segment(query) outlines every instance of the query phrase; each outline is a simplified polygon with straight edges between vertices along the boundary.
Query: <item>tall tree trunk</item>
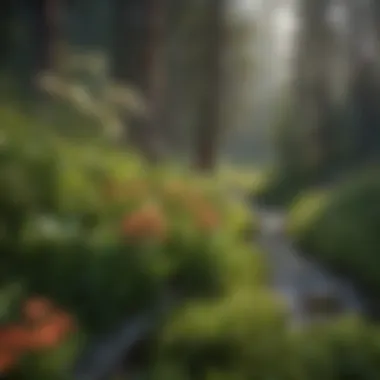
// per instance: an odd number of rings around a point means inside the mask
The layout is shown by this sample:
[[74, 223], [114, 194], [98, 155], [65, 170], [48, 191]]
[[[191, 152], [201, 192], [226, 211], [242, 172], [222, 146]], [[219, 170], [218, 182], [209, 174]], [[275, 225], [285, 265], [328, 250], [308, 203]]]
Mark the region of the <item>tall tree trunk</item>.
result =
[[379, 53], [376, 52], [376, 32], [379, 28], [376, 23], [376, 9], [371, 8], [370, 2], [355, 0], [351, 0], [350, 4], [351, 54], [351, 86], [350, 90], [351, 102], [349, 105], [352, 115], [351, 119], [352, 127], [352, 134], [354, 153], [353, 157], [356, 163], [365, 162], [379, 156], [380, 144], [380, 113], [378, 107], [380, 96], [379, 72], [377, 68]]
[[13, 40], [10, 50], [10, 68], [14, 72], [17, 83], [20, 87], [20, 98], [28, 103], [34, 96], [33, 78], [39, 65], [40, 60], [41, 46], [40, 33], [42, 16], [43, 0], [22, 0], [12, 2], [12, 7], [13, 21], [16, 26], [18, 34], [18, 38]]
[[113, 16], [114, 21], [113, 28], [113, 39], [114, 43], [112, 52], [113, 58], [113, 67], [112, 74], [116, 79], [133, 85], [144, 91], [147, 89], [148, 78], [146, 70], [146, 51], [149, 39], [149, 20], [150, 8], [152, 0], [115, 0]]
[[370, 3], [371, 9], [371, 13], [373, 17], [373, 24], [375, 35], [376, 61], [377, 77], [377, 81], [379, 81], [380, 83], [380, 2], [377, 0], [369, 0], [372, 2]]
[[53, 109], [50, 96], [45, 91], [41, 91], [36, 79], [41, 72], [53, 71], [59, 69], [60, 61], [64, 57], [60, 56], [62, 52], [63, 30], [62, 20], [64, 11], [63, 4], [63, 0], [37, 0], [39, 3], [35, 28], [36, 28], [36, 36], [37, 56], [35, 69], [32, 75], [32, 82], [35, 89], [35, 98], [34, 110], [37, 118], [46, 118], [45, 122], [49, 122]]
[[12, 0], [3, 0], [2, 4], [0, 8], [0, 62], [1, 68], [7, 67], [9, 64], [9, 54], [11, 49], [12, 39], [12, 23], [13, 19], [12, 8]]
[[20, 95], [22, 100], [33, 107], [35, 106], [35, 100], [39, 99], [39, 90], [36, 85], [36, 77], [39, 72], [51, 67], [52, 61], [52, 53], [51, 49], [55, 46], [56, 38], [59, 27], [59, 5], [62, 0], [21, 0], [19, 1], [13, 1], [9, 10], [9, 37], [11, 37], [11, 42], [8, 47], [6, 59], [9, 67], [14, 73], [14, 77], [20, 86]]
[[330, 131], [331, 125], [329, 121], [331, 114], [330, 90], [328, 80], [330, 64], [329, 57], [331, 53], [329, 44], [330, 40], [330, 31], [327, 22], [327, 12], [331, 0], [302, 0], [300, 4], [301, 27], [298, 36], [298, 52], [295, 77], [296, 123], [298, 130], [296, 134], [299, 138], [298, 146], [300, 150], [299, 162], [305, 171], [315, 173], [322, 170], [330, 153]]
[[115, 14], [116, 20], [114, 32], [116, 44], [114, 48], [114, 67], [113, 74], [116, 79], [122, 81], [127, 85], [133, 85], [143, 93], [149, 106], [149, 114], [145, 119], [138, 118], [128, 119], [128, 127], [129, 141], [152, 163], [159, 161], [163, 155], [162, 129], [163, 96], [165, 85], [165, 67], [163, 57], [165, 46], [164, 28], [167, 8], [167, 0], [130, 0], [126, 2], [120, 0], [116, 2]]
[[166, 83], [166, 71], [165, 58], [167, 37], [165, 31], [165, 27], [167, 20], [168, 4], [168, 0], [151, 0], [149, 16], [149, 40], [146, 52], [146, 70], [148, 79], [147, 86], [147, 96], [150, 112], [147, 124], [146, 136], [145, 138], [147, 142], [151, 161], [156, 162], [165, 157], [167, 148], [165, 145], [165, 113], [167, 104]]
[[63, 7], [65, 1], [61, 0], [44, 0], [42, 12], [42, 23], [43, 27], [40, 29], [41, 35], [41, 61], [40, 68], [43, 70], [48, 70], [55, 69], [59, 65], [59, 61], [62, 57], [61, 54], [64, 35], [63, 34], [63, 25], [62, 21], [64, 12], [65, 11]]
[[220, 135], [221, 131], [220, 124], [220, 107], [221, 85], [221, 58], [223, 38], [225, 4], [225, 0], [210, 0], [207, 7], [208, 17], [208, 24], [206, 37], [207, 39], [207, 50], [205, 56], [205, 62], [204, 71], [206, 83], [203, 100], [200, 111], [200, 121], [195, 130], [195, 167], [202, 171], [211, 171], [216, 167]]

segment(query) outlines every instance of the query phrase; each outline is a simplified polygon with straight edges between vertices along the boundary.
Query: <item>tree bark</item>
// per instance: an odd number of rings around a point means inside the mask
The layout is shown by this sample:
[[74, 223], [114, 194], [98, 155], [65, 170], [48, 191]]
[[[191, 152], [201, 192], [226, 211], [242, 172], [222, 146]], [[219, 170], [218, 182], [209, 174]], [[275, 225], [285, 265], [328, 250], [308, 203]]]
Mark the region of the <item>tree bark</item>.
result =
[[151, 0], [149, 16], [149, 40], [146, 52], [146, 70], [148, 79], [147, 86], [147, 96], [150, 114], [147, 124], [146, 137], [150, 153], [150, 158], [152, 162], [158, 162], [166, 156], [165, 132], [165, 113], [167, 104], [166, 89], [166, 71], [165, 58], [167, 37], [165, 33], [165, 24], [167, 20], [168, 0]]
[[208, 24], [206, 37], [208, 45], [206, 50], [204, 71], [206, 82], [203, 100], [200, 111], [200, 121], [195, 130], [195, 159], [194, 164], [196, 169], [207, 172], [212, 170], [216, 167], [220, 135], [221, 130], [220, 125], [220, 106], [221, 84], [221, 58], [223, 38], [225, 0], [210, 0], [208, 6]]
[[127, 121], [129, 142], [141, 152], [150, 163], [159, 162], [164, 155], [164, 148], [162, 132], [162, 118], [164, 107], [165, 70], [164, 59], [165, 40], [164, 29], [168, 0], [129, 0], [128, 2], [120, 1], [116, 2], [116, 20], [115, 37], [116, 45], [114, 49], [115, 58], [113, 74], [116, 79], [122, 81], [127, 85], [132, 84], [142, 91], [147, 101], [149, 108], [149, 114], [143, 119], [132, 118]]
[[12, 9], [12, 0], [3, 0], [0, 9], [0, 64], [2, 68], [7, 67], [9, 63], [9, 55], [11, 50], [12, 38], [12, 34], [11, 30], [13, 18]]
[[376, 39], [379, 28], [377, 24], [376, 16], [379, 8], [372, 8], [370, 2], [363, 2], [356, 0], [352, 0], [349, 9], [350, 14], [351, 46], [351, 84], [350, 91], [351, 101], [349, 105], [352, 115], [352, 127], [351, 138], [353, 141], [353, 158], [357, 164], [369, 161], [379, 156], [380, 140], [380, 113], [378, 107], [380, 96], [380, 89], [378, 63], [379, 55], [377, 42]]
[[330, 69], [330, 53], [331, 31], [327, 23], [327, 12], [331, 0], [302, 0], [300, 12], [301, 16], [301, 26], [298, 36], [298, 50], [295, 71], [295, 82], [296, 120], [295, 120], [297, 131], [295, 135], [299, 137], [298, 145], [299, 153], [299, 162], [305, 172], [321, 172], [329, 156], [331, 148], [331, 125], [330, 121], [331, 113], [330, 87], [328, 77]]

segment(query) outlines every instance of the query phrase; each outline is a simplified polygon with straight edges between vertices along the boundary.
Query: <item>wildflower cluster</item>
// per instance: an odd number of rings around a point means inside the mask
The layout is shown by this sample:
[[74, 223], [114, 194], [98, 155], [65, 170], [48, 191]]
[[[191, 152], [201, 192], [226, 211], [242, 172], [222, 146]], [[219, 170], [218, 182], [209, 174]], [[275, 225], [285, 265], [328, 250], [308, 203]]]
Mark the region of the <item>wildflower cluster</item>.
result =
[[57, 307], [47, 299], [35, 297], [27, 300], [24, 304], [22, 310], [22, 320], [18, 323], [4, 326], [0, 328], [0, 374], [9, 372], [15, 367], [25, 354], [53, 348], [61, 344], [74, 329], [74, 321], [70, 315]]
[[171, 226], [178, 224], [180, 220], [186, 219], [194, 229], [202, 233], [213, 233], [221, 224], [221, 218], [214, 204], [205, 197], [203, 193], [196, 188], [189, 187], [186, 183], [179, 181], [168, 181], [157, 187], [151, 186], [147, 183], [138, 180], [127, 183], [127, 185], [109, 186], [110, 191], [108, 192], [115, 200], [119, 202], [123, 200], [132, 205], [125, 213], [122, 219], [122, 230], [124, 237], [130, 240], [138, 240], [153, 239], [162, 242], [172, 233]]

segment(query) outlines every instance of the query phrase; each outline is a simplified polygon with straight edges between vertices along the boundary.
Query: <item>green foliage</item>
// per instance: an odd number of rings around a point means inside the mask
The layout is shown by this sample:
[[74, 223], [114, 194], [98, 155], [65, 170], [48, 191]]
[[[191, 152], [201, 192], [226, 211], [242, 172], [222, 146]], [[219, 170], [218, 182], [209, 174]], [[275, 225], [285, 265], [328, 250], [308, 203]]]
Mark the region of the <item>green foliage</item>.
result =
[[48, 380], [70, 380], [71, 378], [70, 372], [74, 365], [76, 359], [83, 349], [82, 334], [76, 332], [76, 335], [71, 337], [60, 345], [52, 349], [43, 350], [43, 351], [26, 355], [19, 364], [17, 369], [12, 374], [13, 378], [22, 380], [26, 378], [33, 380], [45, 379]]
[[265, 291], [258, 291], [253, 293], [241, 291], [216, 302], [190, 304], [171, 319], [159, 338], [159, 348], [158, 363], [170, 361], [176, 365], [181, 364], [193, 378], [202, 378], [214, 370], [238, 374], [239, 378], [248, 378], [255, 375], [259, 377], [270, 372], [276, 353], [285, 354], [282, 338], [286, 335], [284, 327], [286, 320], [281, 303], [275, 300], [272, 295]]
[[261, 179], [253, 188], [253, 198], [260, 203], [271, 206], [282, 206], [290, 204], [301, 190], [308, 186], [308, 182], [307, 178], [299, 173], [292, 173], [286, 169], [276, 168], [263, 173]]
[[321, 379], [334, 380], [351, 378], [366, 380], [376, 379], [379, 373], [380, 336], [376, 328], [371, 327], [359, 320], [349, 317], [326, 323], [315, 324], [303, 329], [292, 331], [287, 328], [286, 317], [280, 304], [268, 294], [256, 293], [257, 304], [246, 298], [248, 294], [239, 294], [223, 302], [212, 304], [201, 304], [191, 305], [173, 318], [158, 339], [157, 355], [149, 379], [160, 379], [162, 375], [168, 373], [176, 379], [213, 379], [222, 374], [222, 379], [262, 379], [317, 380]]
[[376, 378], [380, 372], [379, 361], [379, 349], [380, 337], [377, 329], [373, 328], [358, 320], [349, 317], [327, 324], [323, 324], [312, 326], [296, 336], [296, 344], [298, 347], [297, 354], [301, 364], [302, 372], [302, 379], [316, 380], [321, 378], [334, 380], [351, 378], [356, 379], [372, 379]]
[[378, 231], [380, 226], [379, 211], [380, 183], [379, 168], [372, 168], [339, 185], [331, 190], [303, 197], [294, 204], [290, 216], [289, 229], [299, 245], [304, 251], [353, 279], [359, 285], [365, 287], [368, 291], [378, 295], [380, 291], [379, 272], [379, 252], [380, 243]]
[[[9, 324], [20, 320], [20, 307], [25, 299], [35, 294], [46, 297], [75, 319], [78, 328], [71, 335], [51, 349], [32, 352], [21, 356], [11, 376], [16, 379], [66, 379], [76, 357], [91, 334], [107, 332], [130, 314], [154, 305], [170, 290], [184, 297], [184, 305], [167, 318], [163, 326], [156, 331], [144, 375], [151, 380], [170, 379], [282, 379], [286, 380], [343, 379], [348, 368], [361, 375], [357, 379], [371, 379], [371, 373], [378, 373], [378, 333], [360, 324], [335, 324], [296, 333], [288, 328], [288, 315], [282, 300], [269, 290], [269, 269], [259, 248], [247, 238], [247, 229], [256, 230], [258, 224], [252, 223], [248, 207], [226, 195], [225, 183], [177, 171], [168, 167], [147, 168], [137, 157], [98, 145], [77, 144], [31, 128], [25, 129], [25, 119], [16, 115], [14, 119], [8, 114], [9, 119], [2, 131], [4, 135], [0, 158], [1, 190], [0, 194], [1, 248], [0, 335]], [[0, 339], [0, 360], [2, 348]]]
[[[230, 202], [222, 190], [208, 179], [174, 173], [165, 168], [148, 168], [136, 157], [98, 145], [78, 144], [55, 136], [37, 128], [25, 128], [27, 119], [4, 111], [6, 118], [0, 154], [1, 189], [0, 194], [1, 248], [1, 283], [5, 286], [13, 280], [20, 284], [21, 297], [38, 294], [52, 300], [77, 318], [80, 330], [87, 334], [106, 332], [133, 313], [152, 306], [167, 292], [173, 290], [181, 295], [197, 299], [218, 298], [241, 285], [248, 290], [266, 283], [266, 270], [261, 253], [254, 254], [245, 242], [248, 227], [252, 230], [249, 212], [237, 202]], [[35, 364], [38, 374], [56, 370]], [[35, 356], [28, 362], [39, 363]]]
[[290, 206], [290, 213], [287, 225], [287, 229], [290, 234], [300, 236], [311, 233], [313, 228], [314, 223], [318, 220], [319, 214], [328, 208], [329, 191], [313, 191], [300, 193], [295, 199]]
[[122, 138], [125, 134], [125, 127], [123, 121], [126, 115], [131, 116], [145, 117], [147, 109], [142, 97], [137, 90], [117, 83], [111, 83], [108, 70], [107, 59], [105, 55], [94, 53], [84, 53], [80, 54], [65, 54], [66, 61], [60, 63], [61, 69], [54, 73], [49, 73], [41, 76], [39, 81], [40, 87], [50, 95], [54, 96], [76, 110], [92, 119], [92, 124], [100, 123], [102, 128], [103, 136], [114, 142]]

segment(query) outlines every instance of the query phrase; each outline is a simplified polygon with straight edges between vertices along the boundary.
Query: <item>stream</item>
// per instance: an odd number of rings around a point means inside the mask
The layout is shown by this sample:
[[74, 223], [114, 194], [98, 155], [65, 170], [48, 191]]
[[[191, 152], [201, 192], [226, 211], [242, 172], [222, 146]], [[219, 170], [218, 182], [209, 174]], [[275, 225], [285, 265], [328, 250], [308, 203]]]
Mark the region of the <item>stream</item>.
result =
[[[365, 315], [365, 305], [362, 299], [350, 284], [336, 277], [317, 264], [306, 259], [295, 249], [285, 231], [286, 213], [280, 210], [273, 210], [257, 206], [253, 208], [260, 221], [259, 243], [264, 250], [272, 270], [272, 285], [274, 290], [284, 298], [289, 309], [291, 327], [301, 327], [312, 322], [331, 319], [342, 314]], [[74, 371], [74, 378], [78, 380], [100, 380], [107, 377], [117, 366], [128, 351], [150, 331], [154, 325], [155, 321], [150, 312], [128, 321], [114, 335], [105, 337], [92, 345], [79, 360]]]
[[298, 252], [285, 232], [285, 212], [278, 210], [273, 210], [259, 207], [255, 207], [255, 211], [259, 218], [260, 226], [259, 242], [267, 255], [272, 272], [272, 284], [275, 290], [284, 297], [291, 315], [291, 323], [296, 326], [303, 325], [315, 321], [330, 319], [337, 315], [348, 314], [363, 315], [365, 308], [363, 301], [359, 295], [349, 283], [333, 275], [317, 264], [305, 259], [303, 255]]

